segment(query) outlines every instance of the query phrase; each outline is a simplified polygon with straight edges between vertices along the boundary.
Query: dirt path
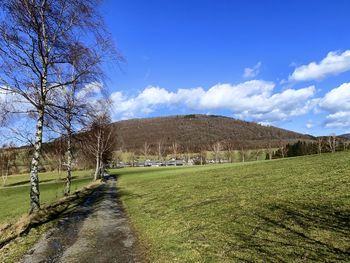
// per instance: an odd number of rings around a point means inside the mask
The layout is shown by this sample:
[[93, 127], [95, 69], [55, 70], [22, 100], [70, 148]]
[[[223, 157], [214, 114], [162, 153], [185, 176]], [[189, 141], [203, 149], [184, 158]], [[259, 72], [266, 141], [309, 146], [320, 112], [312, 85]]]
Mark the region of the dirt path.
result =
[[58, 225], [43, 236], [29, 252], [23, 258], [22, 263], [57, 262], [99, 262], [103, 263], [116, 262], [140, 262], [137, 258], [135, 246], [135, 238], [129, 226], [121, 205], [117, 198], [115, 183], [115, 178], [107, 177], [107, 183], [96, 190], [81, 206], [68, 216], [60, 220]]

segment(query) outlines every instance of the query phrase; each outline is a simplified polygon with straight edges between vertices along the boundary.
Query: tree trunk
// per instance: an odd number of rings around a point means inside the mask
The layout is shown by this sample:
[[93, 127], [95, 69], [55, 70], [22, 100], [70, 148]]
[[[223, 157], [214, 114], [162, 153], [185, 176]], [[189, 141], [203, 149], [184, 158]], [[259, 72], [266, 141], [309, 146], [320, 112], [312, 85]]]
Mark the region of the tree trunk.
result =
[[[103, 178], [104, 172], [104, 164], [101, 160], [100, 166], [100, 170], [98, 171], [100, 171], [99, 176], [100, 179]], [[102, 158], [101, 159], [102, 161]]]
[[71, 183], [71, 179], [72, 161], [72, 156], [71, 139], [72, 136], [71, 136], [70, 132], [68, 132], [67, 145], [67, 174], [65, 186], [65, 192], [64, 190], [65, 195], [68, 195], [70, 193]]
[[99, 179], [100, 179], [100, 173], [101, 159], [101, 140], [102, 134], [101, 136], [101, 131], [98, 131], [97, 140], [97, 144], [96, 155], [96, 167], [95, 171], [94, 178], [95, 181]]
[[94, 178], [95, 181], [99, 179], [100, 177], [100, 162], [101, 164], [100, 160], [100, 156], [98, 154], [96, 157], [96, 167], [95, 171]]
[[31, 213], [40, 209], [40, 199], [39, 182], [38, 171], [39, 165], [39, 161], [42, 145], [43, 126], [44, 118], [44, 106], [43, 106], [39, 109], [38, 114], [38, 118], [36, 128], [35, 140], [34, 149], [34, 153], [31, 164], [30, 181], [31, 186], [30, 193], [30, 213]]

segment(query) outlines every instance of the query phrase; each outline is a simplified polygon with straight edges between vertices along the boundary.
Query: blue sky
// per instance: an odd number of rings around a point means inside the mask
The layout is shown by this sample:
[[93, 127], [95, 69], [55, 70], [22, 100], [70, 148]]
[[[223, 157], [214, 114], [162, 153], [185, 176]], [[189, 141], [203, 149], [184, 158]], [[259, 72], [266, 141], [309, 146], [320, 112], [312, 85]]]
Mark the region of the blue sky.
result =
[[193, 113], [218, 114], [269, 124], [296, 131], [316, 135], [340, 134], [350, 131], [350, 44], [349, 21], [350, 2], [337, 0], [329, 1], [298, 0], [288, 1], [199, 1], [195, 0], [181, 1], [124, 1], [105, 0], [101, 7], [106, 24], [119, 50], [128, 62], [121, 64], [121, 69], [115, 66], [107, 68], [109, 78], [107, 83], [114, 105], [114, 120], [138, 117], [146, 117]]

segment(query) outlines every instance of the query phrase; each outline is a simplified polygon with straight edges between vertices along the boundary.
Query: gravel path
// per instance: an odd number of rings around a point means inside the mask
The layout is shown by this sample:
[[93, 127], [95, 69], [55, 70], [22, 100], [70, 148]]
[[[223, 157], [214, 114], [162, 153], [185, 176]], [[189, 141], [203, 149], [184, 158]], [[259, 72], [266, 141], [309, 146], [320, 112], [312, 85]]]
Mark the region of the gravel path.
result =
[[22, 263], [57, 262], [94, 262], [98, 263], [121, 262], [139, 262], [135, 246], [135, 238], [129, 226], [121, 205], [117, 197], [115, 183], [115, 179], [111, 177], [107, 177], [107, 183], [96, 190], [93, 193], [82, 205], [69, 215], [59, 221], [57, 226], [46, 233], [23, 258]]

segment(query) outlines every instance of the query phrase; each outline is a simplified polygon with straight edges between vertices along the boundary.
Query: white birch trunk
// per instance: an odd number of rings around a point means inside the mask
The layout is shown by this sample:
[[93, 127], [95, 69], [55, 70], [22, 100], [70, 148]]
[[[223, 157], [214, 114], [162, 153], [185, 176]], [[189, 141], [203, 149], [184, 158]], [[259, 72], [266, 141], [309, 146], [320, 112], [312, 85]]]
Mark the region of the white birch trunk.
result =
[[65, 185], [65, 195], [67, 195], [70, 193], [71, 183], [71, 179], [72, 161], [72, 151], [71, 142], [72, 138], [71, 133], [72, 132], [68, 131], [67, 146], [67, 175]]
[[38, 112], [38, 118], [36, 128], [35, 140], [34, 149], [34, 153], [31, 164], [30, 181], [31, 188], [30, 191], [30, 213], [31, 213], [40, 209], [40, 200], [39, 181], [38, 172], [39, 166], [39, 162], [40, 154], [42, 146], [43, 124], [44, 120], [44, 107], [41, 107]]

